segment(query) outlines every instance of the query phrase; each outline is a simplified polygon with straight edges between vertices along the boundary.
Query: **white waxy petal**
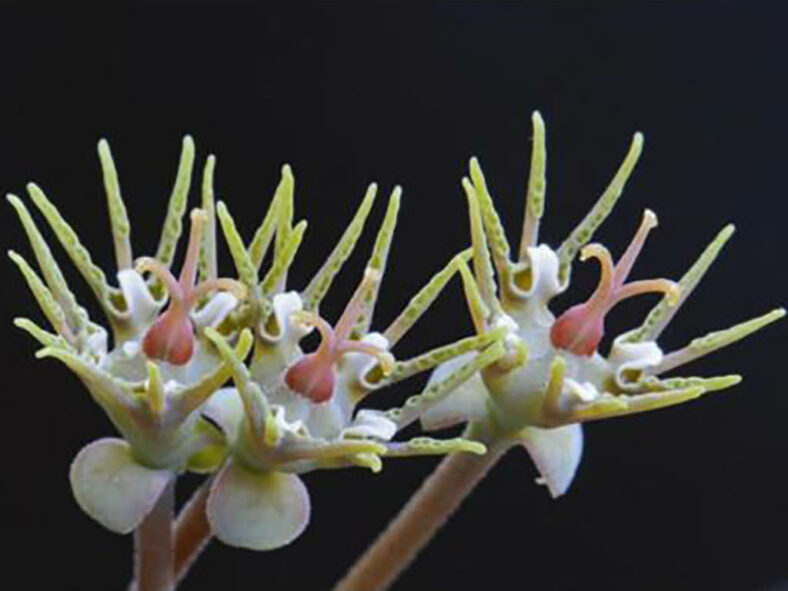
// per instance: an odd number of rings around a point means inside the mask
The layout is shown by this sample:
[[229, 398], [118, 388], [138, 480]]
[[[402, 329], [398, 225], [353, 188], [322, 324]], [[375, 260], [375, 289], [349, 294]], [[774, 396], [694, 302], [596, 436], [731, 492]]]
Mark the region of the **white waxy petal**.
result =
[[140, 353], [141, 349], [141, 344], [139, 340], [130, 340], [123, 343], [121, 348], [124, 354], [128, 359], [134, 358]]
[[556, 498], [562, 495], [567, 491], [573, 480], [582, 455], [583, 445], [583, 436], [582, 427], [578, 424], [572, 424], [552, 429], [544, 429], [533, 427], [527, 427], [520, 434], [521, 443], [527, 451], [534, 462], [541, 476], [541, 480], [547, 487], [552, 497]]
[[304, 325], [296, 322], [291, 322], [291, 316], [296, 312], [303, 310], [303, 303], [301, 297], [295, 291], [292, 291], [274, 295], [272, 302], [274, 318], [277, 326], [277, 333], [275, 334], [265, 331], [262, 335], [267, 342], [272, 343], [280, 343], [287, 347], [290, 346], [295, 347], [301, 339], [312, 331], [313, 327]]
[[[344, 362], [342, 370], [348, 377], [344, 380], [338, 380], [350, 385], [358, 382], [366, 392], [376, 389], [379, 385], [366, 380], [366, 377], [373, 368], [380, 363], [378, 359], [367, 354], [356, 352], [348, 352], [343, 357]], [[373, 332], [366, 335], [359, 340], [363, 343], [371, 345], [383, 351], [388, 351], [390, 346], [389, 341], [381, 333]], [[354, 400], [351, 395], [350, 400]]]
[[585, 403], [591, 402], [598, 398], [600, 394], [598, 390], [592, 382], [579, 382], [567, 377], [564, 382], [565, 391], [574, 396], [582, 402]]
[[[441, 429], [474, 419], [482, 419], [486, 413], [485, 402], [488, 392], [478, 372], [456, 388], [451, 394], [431, 407], [421, 416], [420, 420], [423, 428], [429, 431]], [[432, 374], [428, 382], [428, 386], [445, 378], [471, 360], [477, 353], [469, 352], [448, 361], [438, 366]]]
[[117, 273], [119, 285], [127, 305], [127, 313], [130, 324], [136, 331], [140, 331], [148, 327], [155, 319], [163, 306], [163, 301], [157, 302], [151, 294], [148, 285], [140, 274], [132, 269], [124, 269]]
[[215, 328], [219, 326], [227, 316], [238, 305], [238, 299], [230, 293], [226, 292], [220, 292], [213, 295], [201, 309], [191, 315], [192, 320], [195, 326], [198, 330], [207, 327]]
[[559, 261], [556, 253], [546, 245], [542, 244], [535, 247], [529, 247], [526, 252], [531, 276], [531, 284], [528, 290], [519, 289], [518, 291], [522, 296], [535, 299], [541, 302], [546, 302], [566, 289], [566, 285], [562, 285], [559, 276]]
[[304, 435], [308, 434], [303, 421], [299, 419], [297, 419], [291, 422], [287, 420], [285, 407], [278, 405], [272, 405], [273, 414], [278, 428], [280, 432], [289, 433], [295, 435]]
[[244, 417], [243, 403], [236, 388], [229, 387], [217, 390], [207, 401], [200, 411], [202, 415], [220, 427], [224, 433], [228, 441], [233, 442], [236, 440], [239, 427]]
[[615, 379], [618, 386], [624, 388], [637, 380], [644, 370], [657, 366], [662, 360], [664, 356], [662, 351], [655, 341], [649, 341], [633, 343], [625, 341], [625, 334], [614, 341], [608, 360], [615, 371]]
[[88, 352], [101, 360], [108, 354], [108, 336], [107, 331], [100, 327], [97, 327], [88, 337], [85, 349]]
[[340, 438], [349, 437], [373, 438], [385, 441], [389, 441], [396, 434], [397, 428], [396, 424], [392, 421], [384, 416], [381, 412], [367, 409], [362, 409], [356, 415], [352, 424], [341, 432]]
[[152, 469], [138, 463], [133, 459], [130, 446], [123, 439], [105, 438], [94, 441], [83, 448], [77, 455], [71, 466], [70, 479], [73, 493], [78, 504], [88, 515], [113, 532], [125, 534], [135, 530], [152, 509], [160, 496], [174, 476], [170, 470]]
[[297, 538], [303, 531], [308, 523], [310, 514], [310, 503], [307, 489], [298, 476], [274, 471], [258, 472], [230, 462], [220, 472], [213, 483], [207, 505], [207, 516], [215, 536], [228, 545], [256, 550], [272, 550], [288, 544]]

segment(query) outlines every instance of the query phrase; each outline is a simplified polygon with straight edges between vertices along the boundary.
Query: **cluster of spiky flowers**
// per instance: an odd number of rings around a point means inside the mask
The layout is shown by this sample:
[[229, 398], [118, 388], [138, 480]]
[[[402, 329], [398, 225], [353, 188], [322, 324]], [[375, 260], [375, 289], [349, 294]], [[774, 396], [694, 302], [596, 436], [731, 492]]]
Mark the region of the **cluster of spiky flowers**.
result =
[[[214, 156], [208, 158], [203, 171], [201, 205], [190, 212], [190, 233], [178, 278], [171, 271], [186, 211], [195, 155], [193, 141], [186, 137], [159, 244], [153, 256], [133, 257], [128, 220], [109, 146], [102, 140], [99, 146], [117, 265], [117, 288], [94, 262], [74, 231], [37, 185], [28, 185], [29, 196], [97, 298], [110, 328], [94, 323], [76, 299], [28, 209], [18, 197], [8, 195], [30, 240], [40, 275], [18, 253], [10, 252], [51, 326], [51, 332], [24, 318], [14, 321], [42, 345], [36, 356], [56, 358], [76, 373], [122, 437], [96, 440], [78, 452], [70, 473], [74, 497], [87, 514], [112, 531], [136, 534], [139, 553], [136, 584], [139, 591], [172, 589], [180, 572], [171, 555], [180, 556], [185, 568], [202, 545], [172, 532], [173, 488], [178, 476], [187, 470], [209, 475], [198, 503], [185, 507], [183, 519], [206, 523], [205, 533], [232, 545], [261, 550], [275, 549], [294, 540], [307, 526], [311, 504], [300, 475], [315, 470], [359, 466], [379, 471], [384, 457], [452, 454], [340, 588], [381, 589], [428, 539], [503, 452], [520, 443], [529, 451], [552, 495], [562, 495], [570, 485], [582, 453], [581, 423], [680, 403], [740, 382], [739, 376], [663, 378], [664, 373], [745, 336], [784, 315], [783, 309], [695, 340], [680, 350], [665, 354], [655, 341], [734, 231], [726, 226], [679, 282], [662, 279], [626, 282], [657, 216], [647, 210], [631, 243], [616, 264], [606, 247], [588, 241], [617, 201], [640, 153], [643, 138], [637, 133], [626, 159], [599, 201], [556, 251], [536, 240], [544, 207], [546, 162], [543, 121], [535, 112], [533, 150], [524, 226], [517, 261], [512, 263], [510, 249], [477, 160], [471, 159], [469, 179], [462, 179], [470, 211], [472, 248], [458, 254], [424, 286], [385, 330], [373, 331], [372, 321], [399, 210], [401, 189], [395, 187], [359, 285], [334, 325], [320, 315], [320, 304], [360, 237], [378, 189], [370, 185], [353, 219], [313, 279], [301, 290], [287, 288], [287, 275], [307, 229], [305, 220], [294, 225], [294, 178], [286, 165], [263, 220], [247, 246], [224, 203], [213, 201]], [[461, 278], [476, 334], [407, 360], [397, 360], [391, 351], [457, 273]], [[653, 291], [664, 295], [641, 327], [616, 337], [606, 357], [599, 352], [606, 314], [622, 299]], [[548, 304], [569, 286], [571, 265], [577, 254], [600, 261], [601, 281], [589, 299], [554, 317]], [[369, 394], [435, 367], [427, 387], [398, 408], [383, 411], [357, 407]], [[395, 440], [397, 433], [418, 420], [427, 431], [466, 422], [464, 438]], [[218, 277], [217, 218], [235, 268], [234, 278]], [[314, 351], [304, 352], [301, 341], [316, 329], [321, 341]]]
[[[28, 185], [30, 197], [95, 295], [108, 320], [109, 331], [91, 320], [76, 300], [46, 242], [21, 199], [8, 195], [30, 240], [40, 275], [18, 253], [10, 252], [54, 331], [49, 332], [25, 317], [14, 321], [43, 345], [36, 357], [54, 357], [76, 373], [122, 437], [96, 440], [79, 452], [71, 468], [71, 485], [78, 504], [92, 517], [112, 531], [126, 533], [138, 529], [184, 470], [214, 474], [206, 509], [213, 533], [228, 544], [267, 550], [289, 543], [305, 528], [309, 514], [309, 498], [299, 475], [316, 469], [360, 466], [379, 471], [382, 458], [463, 452], [484, 453], [484, 445], [458, 438], [443, 440], [420, 437], [403, 441], [393, 440], [398, 430], [420, 417], [419, 411], [395, 422], [383, 412], [356, 408], [367, 395], [470, 351], [485, 351], [501, 337], [501, 330], [471, 337], [406, 360], [396, 360], [390, 351], [426, 310], [471, 253], [460, 253], [415, 295], [401, 314], [382, 333], [371, 330], [371, 322], [397, 218], [401, 190], [395, 189], [360, 284], [334, 328], [319, 314], [320, 304], [360, 236], [378, 190], [371, 184], [352, 222], [311, 282], [301, 291], [286, 288], [287, 273], [302, 240], [307, 222], [293, 223], [293, 175], [287, 165], [262, 223], [246, 248], [224, 203], [213, 203], [214, 157], [208, 157], [203, 174], [201, 207], [192, 210], [190, 236], [177, 280], [171, 270], [187, 204], [194, 160], [194, 143], [186, 136], [160, 243], [154, 256], [132, 257], [129, 222], [119, 188], [117, 172], [106, 141], [99, 144], [117, 264], [117, 287], [112, 286], [60, 213], [36, 185]], [[465, 369], [419, 395], [419, 408], [426, 410], [472, 374]], [[217, 277], [217, 216], [237, 270], [237, 279]], [[316, 351], [304, 354], [299, 342], [316, 328], [322, 340]], [[261, 278], [259, 272], [270, 248], [270, 266]], [[221, 388], [232, 377], [236, 387]]]

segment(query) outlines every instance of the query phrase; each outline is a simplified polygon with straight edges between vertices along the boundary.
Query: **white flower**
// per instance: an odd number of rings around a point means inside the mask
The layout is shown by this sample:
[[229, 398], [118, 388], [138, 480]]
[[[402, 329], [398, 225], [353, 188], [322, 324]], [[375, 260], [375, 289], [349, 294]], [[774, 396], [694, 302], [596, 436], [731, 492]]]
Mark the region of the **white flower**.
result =
[[[179, 282], [169, 272], [181, 230], [194, 161], [194, 146], [190, 137], [185, 137], [178, 173], [155, 258], [142, 258], [133, 269], [129, 222], [119, 189], [117, 175], [106, 141], [99, 142], [117, 264], [118, 287], [109, 286], [103, 271], [95, 265], [74, 231], [37, 186], [28, 184], [29, 195], [96, 296], [108, 320], [109, 330], [91, 321], [70, 290], [48, 246], [23, 202], [12, 194], [8, 196], [26, 232], [41, 271], [41, 278], [18, 253], [10, 252], [55, 332], [51, 334], [26, 318], [15, 319], [16, 325], [27, 331], [43, 345], [36, 357], [55, 357], [75, 372], [124, 438], [95, 440], [79, 452], [71, 468], [72, 489], [78, 503], [88, 514], [113, 531], [125, 533], [134, 529], [142, 521], [168, 482], [190, 465], [190, 459], [208, 447], [223, 444], [223, 435], [200, 417], [199, 408], [230, 375], [230, 369], [202, 334], [204, 327], [216, 327], [226, 322], [225, 337], [237, 343], [237, 353], [245, 356], [252, 344], [251, 334], [239, 335], [228, 318], [243, 296], [243, 287], [229, 279], [216, 279], [215, 243], [211, 181], [213, 160], [206, 167], [202, 210], [193, 210], [191, 234]], [[147, 282], [139, 272], [143, 269], [153, 271], [158, 279]], [[201, 252], [203, 281], [195, 286]], [[169, 291], [169, 308], [165, 292], [162, 287]], [[215, 292], [229, 289], [232, 294]]]
[[[332, 254], [303, 292], [286, 291], [284, 281], [278, 281], [270, 292], [255, 274], [254, 239], [250, 249], [246, 249], [225, 206], [221, 202], [216, 209], [240, 275], [249, 292], [251, 303], [260, 302], [251, 315], [255, 329], [255, 347], [248, 367], [215, 330], [205, 329], [228, 363], [232, 364], [235, 388], [218, 392], [203, 409], [203, 414], [220, 428], [231, 443], [232, 455], [213, 482], [208, 503], [208, 518], [217, 537], [227, 544], [262, 550], [290, 543], [306, 526], [309, 516], [309, 496], [298, 475], [319, 469], [361, 466], [378, 472], [382, 466], [381, 457], [448, 453], [452, 451], [483, 452], [484, 446], [462, 439], [437, 440], [421, 437], [402, 442], [392, 441], [396, 434], [472, 374], [450, 375], [446, 382], [411, 398], [406, 408], [386, 412], [357, 407], [371, 393], [468, 351], [485, 350], [502, 338], [504, 329], [498, 329], [429, 352], [407, 361], [396, 361], [390, 350], [427, 308], [468, 255], [458, 255], [417, 294], [398, 318], [383, 332], [371, 331], [372, 318], [399, 206], [400, 190], [394, 192], [362, 280], [334, 326], [319, 314], [319, 304], [357, 241], [376, 192], [373, 185]], [[321, 340], [316, 350], [304, 353], [299, 342], [316, 328]], [[270, 506], [280, 508], [272, 515]]]
[[[534, 143], [523, 233], [517, 262], [511, 262], [510, 248], [476, 158], [470, 161], [470, 179], [462, 179], [470, 210], [474, 270], [460, 266], [471, 316], [478, 333], [500, 326], [506, 326], [505, 351], [484, 361], [480, 375], [471, 379], [421, 418], [425, 428], [438, 428], [466, 421], [482, 426], [492, 440], [503, 437], [522, 444], [532, 457], [553, 497], [563, 494], [571, 483], [582, 453], [582, 422], [624, 415], [676, 404], [738, 383], [741, 378], [735, 375], [710, 378], [659, 378], [660, 374], [743, 337], [784, 315], [783, 309], [696, 340], [677, 352], [664, 354], [655, 341], [673, 315], [699, 281], [733, 231], [732, 225], [725, 228], [678, 283], [662, 279], [625, 283], [650, 230], [657, 226], [656, 216], [648, 209], [632, 242], [616, 265], [604, 245], [587, 243], [617, 201], [642, 149], [642, 136], [636, 133], [627, 157], [598, 202], [557, 250], [537, 243], [540, 218], [544, 209], [545, 175], [544, 125], [538, 113], [533, 113]], [[640, 328], [617, 337], [607, 357], [599, 352], [606, 314], [620, 300], [653, 290], [666, 294]], [[585, 304], [574, 305], [556, 319], [548, 308], [553, 297], [569, 289], [571, 263], [579, 252], [582, 259], [597, 258], [601, 266], [600, 284]], [[431, 379], [440, 381], [449, 371], [460, 371], [464, 363], [478, 362], [482, 355], [470, 353], [438, 368]], [[494, 280], [493, 265], [498, 274], [498, 285]]]

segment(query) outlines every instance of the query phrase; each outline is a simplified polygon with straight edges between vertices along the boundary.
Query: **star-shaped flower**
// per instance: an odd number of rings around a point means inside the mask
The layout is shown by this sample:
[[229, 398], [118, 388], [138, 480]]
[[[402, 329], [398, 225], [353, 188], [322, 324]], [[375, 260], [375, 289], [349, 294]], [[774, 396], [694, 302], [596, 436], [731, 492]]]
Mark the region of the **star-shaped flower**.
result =
[[[98, 150], [103, 170], [117, 265], [118, 287], [111, 286], [74, 231], [36, 184], [28, 184], [29, 195], [95, 295], [109, 323], [109, 330], [91, 321], [70, 290], [57, 263], [24, 203], [14, 195], [7, 196], [23, 224], [42, 274], [38, 275], [19, 253], [10, 253], [55, 332], [48, 332], [30, 320], [20, 317], [14, 322], [43, 344], [36, 357], [55, 357], [75, 372], [124, 438], [96, 440], [80, 451], [71, 467], [71, 482], [76, 501], [89, 515], [114, 532], [126, 533], [136, 529], [177, 473], [189, 468], [210, 470], [218, 459], [209, 460], [208, 452], [224, 445], [223, 435], [197, 412], [208, 398], [230, 377], [230, 368], [203, 334], [206, 328], [219, 328], [223, 336], [236, 344], [237, 355], [246, 355], [252, 344], [251, 333], [240, 333], [228, 317], [245, 295], [245, 288], [236, 281], [216, 278], [212, 183], [214, 160], [210, 157], [205, 169], [203, 209], [192, 210], [190, 238], [179, 282], [169, 272], [181, 231], [194, 162], [194, 144], [189, 136], [185, 137], [179, 167], [156, 256], [142, 258], [133, 266], [129, 222], [120, 192], [117, 172], [106, 141], [99, 142]], [[195, 285], [200, 252], [203, 256], [201, 272], [203, 281]], [[155, 279], [147, 281], [141, 272], [152, 271]]]
[[[309, 496], [299, 475], [317, 469], [362, 466], [377, 471], [381, 469], [381, 456], [408, 456], [463, 451], [482, 454], [484, 446], [461, 438], [441, 440], [419, 437], [402, 442], [392, 441], [397, 431], [408, 425], [470, 377], [487, 358], [503, 354], [502, 330], [494, 330], [447, 345], [406, 361], [396, 361], [390, 351], [430, 305], [470, 253], [460, 253], [420, 291], [383, 333], [369, 330], [400, 204], [400, 189], [394, 190], [363, 278], [334, 326], [319, 314], [320, 303], [357, 242], [377, 191], [374, 185], [370, 187], [358, 211], [325, 264], [302, 292], [286, 291], [282, 282], [271, 292], [256, 277], [255, 267], [262, 258], [253, 241], [246, 249], [225, 206], [220, 202], [217, 210], [240, 275], [255, 301], [257, 293], [268, 315], [255, 323], [256, 343], [248, 369], [239, 355], [215, 332], [207, 331], [232, 368], [236, 388], [223, 390], [208, 402], [203, 413], [222, 428], [232, 446], [232, 457], [216, 476], [208, 501], [208, 515], [214, 534], [225, 543], [264, 551], [289, 543], [303, 531], [309, 519]], [[470, 351], [480, 351], [479, 360], [410, 398], [404, 409], [386, 413], [357, 407], [370, 393]], [[316, 327], [322, 340], [314, 352], [304, 353], [299, 342]]]
[[[534, 139], [525, 218], [518, 259], [512, 263], [510, 248], [477, 159], [470, 160], [470, 179], [462, 179], [469, 205], [474, 252], [474, 272], [461, 261], [460, 266], [472, 318], [479, 334], [499, 327], [506, 331], [506, 353], [499, 359], [486, 364], [480, 372], [422, 418], [424, 427], [435, 428], [469, 420], [487, 441], [506, 439], [528, 449], [553, 497], [563, 494], [571, 484], [582, 453], [582, 422], [625, 415], [677, 404], [739, 383], [741, 376], [695, 377], [662, 377], [665, 373], [740, 339], [785, 315], [782, 308], [734, 327], [696, 339], [678, 351], [665, 354], [655, 341], [693, 290], [733, 232], [733, 225], [724, 228], [677, 284], [665, 279], [626, 281], [650, 230], [657, 226], [657, 216], [647, 209], [632, 241], [616, 265], [607, 249], [600, 244], [588, 244], [595, 230], [613, 209], [642, 150], [643, 136], [636, 133], [624, 162], [597, 203], [557, 250], [538, 242], [539, 223], [544, 210], [546, 157], [544, 125], [538, 112], [533, 115]], [[647, 292], [662, 292], [663, 298], [639, 328], [616, 337], [607, 356], [599, 351], [606, 315], [620, 300]], [[599, 285], [586, 302], [573, 306], [555, 318], [548, 307], [552, 299], [569, 288], [571, 264], [579, 252], [582, 260], [596, 258], [602, 270]], [[431, 379], [439, 380], [475, 356], [473, 352], [437, 368]], [[494, 281], [493, 265], [498, 274], [498, 284]]]

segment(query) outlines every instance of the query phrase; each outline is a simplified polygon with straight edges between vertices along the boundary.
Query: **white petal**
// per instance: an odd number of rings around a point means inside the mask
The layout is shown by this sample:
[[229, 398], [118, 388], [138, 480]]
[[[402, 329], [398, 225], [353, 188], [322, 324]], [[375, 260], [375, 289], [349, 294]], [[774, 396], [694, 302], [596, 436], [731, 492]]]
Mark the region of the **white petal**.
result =
[[123, 439], [105, 438], [93, 442], [84, 447], [77, 455], [71, 466], [70, 475], [72, 490], [77, 502], [86, 513], [111, 531], [123, 534], [133, 531], [151, 511], [159, 497], [174, 476], [171, 471], [152, 469], [138, 464], [132, 457], [130, 446]]
[[267, 331], [266, 327], [262, 327], [262, 332], [261, 336], [269, 343], [281, 343], [286, 346], [295, 346], [302, 338], [313, 330], [313, 327], [307, 327], [299, 323], [290, 322], [290, 318], [292, 314], [303, 309], [303, 303], [299, 294], [294, 291], [277, 294], [273, 297], [273, 312], [277, 327], [278, 332], [274, 334]]
[[565, 378], [564, 383], [565, 392], [566, 391], [573, 395], [583, 403], [592, 402], [600, 396], [600, 393], [594, 384], [590, 382], [579, 382], [569, 378]]
[[[437, 430], [474, 419], [481, 419], [486, 413], [485, 403], [488, 393], [479, 373], [477, 372], [445, 398], [429, 408], [420, 418], [422, 426], [425, 430]], [[438, 366], [432, 374], [428, 382], [428, 386], [443, 379], [473, 359], [475, 352], [469, 352], [448, 361]]]
[[228, 545], [256, 550], [270, 550], [289, 544], [301, 534], [308, 523], [310, 514], [310, 503], [307, 489], [297, 475], [278, 472], [256, 472], [231, 462], [222, 469], [213, 483], [207, 505], [207, 516], [215, 536]]
[[128, 358], [134, 358], [140, 353], [141, 349], [141, 344], [139, 340], [130, 340], [123, 343], [121, 348], [124, 354]]
[[578, 423], [551, 429], [544, 429], [533, 427], [529, 427], [523, 430], [520, 435], [522, 444], [528, 452], [536, 466], [544, 483], [548, 488], [553, 498], [557, 498], [565, 493], [569, 487], [574, 477], [582, 455], [583, 445], [583, 435], [582, 428]]
[[124, 269], [117, 273], [118, 282], [128, 308], [127, 313], [130, 323], [135, 331], [140, 331], [150, 325], [155, 320], [165, 301], [156, 301], [151, 294], [148, 285], [140, 274], [132, 269]]
[[395, 423], [386, 417], [379, 411], [367, 409], [362, 409], [357, 413], [353, 422], [350, 426], [342, 430], [340, 437], [350, 437], [373, 438], [385, 441], [389, 441], [397, 433], [397, 427]]
[[201, 409], [201, 414], [218, 425], [221, 428], [229, 442], [233, 442], [236, 440], [238, 429], [244, 416], [244, 410], [242, 401], [236, 389], [231, 387], [218, 389], [208, 400]]
[[545, 244], [527, 248], [527, 257], [531, 275], [531, 287], [527, 290], [516, 289], [522, 296], [536, 299], [542, 302], [549, 300], [566, 289], [566, 285], [562, 285], [559, 279], [559, 262], [557, 254]]
[[[304, 424], [310, 435], [315, 438], [332, 439], [339, 437], [342, 430], [350, 425], [352, 421], [353, 406], [344, 397], [338, 394], [339, 390], [335, 387], [334, 394], [330, 400], [319, 404], [314, 403], [308, 399], [301, 397], [308, 402], [308, 412], [304, 417]], [[288, 416], [294, 417], [290, 405], [287, 409]]]
[[99, 358], [99, 363], [105, 358], [108, 352], [108, 335], [106, 330], [100, 327], [95, 327], [94, 331], [88, 336], [85, 348], [87, 352]]
[[501, 313], [497, 315], [492, 327], [494, 329], [502, 328], [506, 328], [507, 334], [512, 333], [517, 334], [519, 328], [515, 320], [510, 316], [504, 313]]
[[191, 315], [192, 320], [198, 330], [206, 327], [210, 327], [214, 328], [218, 327], [227, 316], [236, 306], [238, 302], [237, 298], [231, 294], [226, 292], [220, 292], [213, 295], [201, 309]]
[[[342, 372], [346, 376], [344, 380], [338, 380], [338, 382], [342, 382], [351, 387], [358, 383], [360, 384], [365, 392], [376, 389], [379, 384], [369, 383], [364, 377], [379, 363], [377, 359], [367, 354], [356, 352], [348, 352], [343, 357]], [[391, 344], [381, 333], [373, 332], [363, 336], [361, 342], [372, 345], [387, 352]]]
[[664, 356], [662, 351], [655, 341], [633, 343], [625, 342], [622, 337], [627, 335], [623, 335], [614, 341], [608, 360], [615, 369], [615, 378], [618, 386], [623, 388], [632, 383], [632, 379], [628, 378], [627, 374], [639, 374], [645, 369], [657, 366], [662, 360]]
[[286, 419], [286, 410], [283, 406], [277, 405], [272, 405], [275, 420], [279, 431], [299, 436], [308, 434], [303, 420], [297, 419], [291, 422]]

